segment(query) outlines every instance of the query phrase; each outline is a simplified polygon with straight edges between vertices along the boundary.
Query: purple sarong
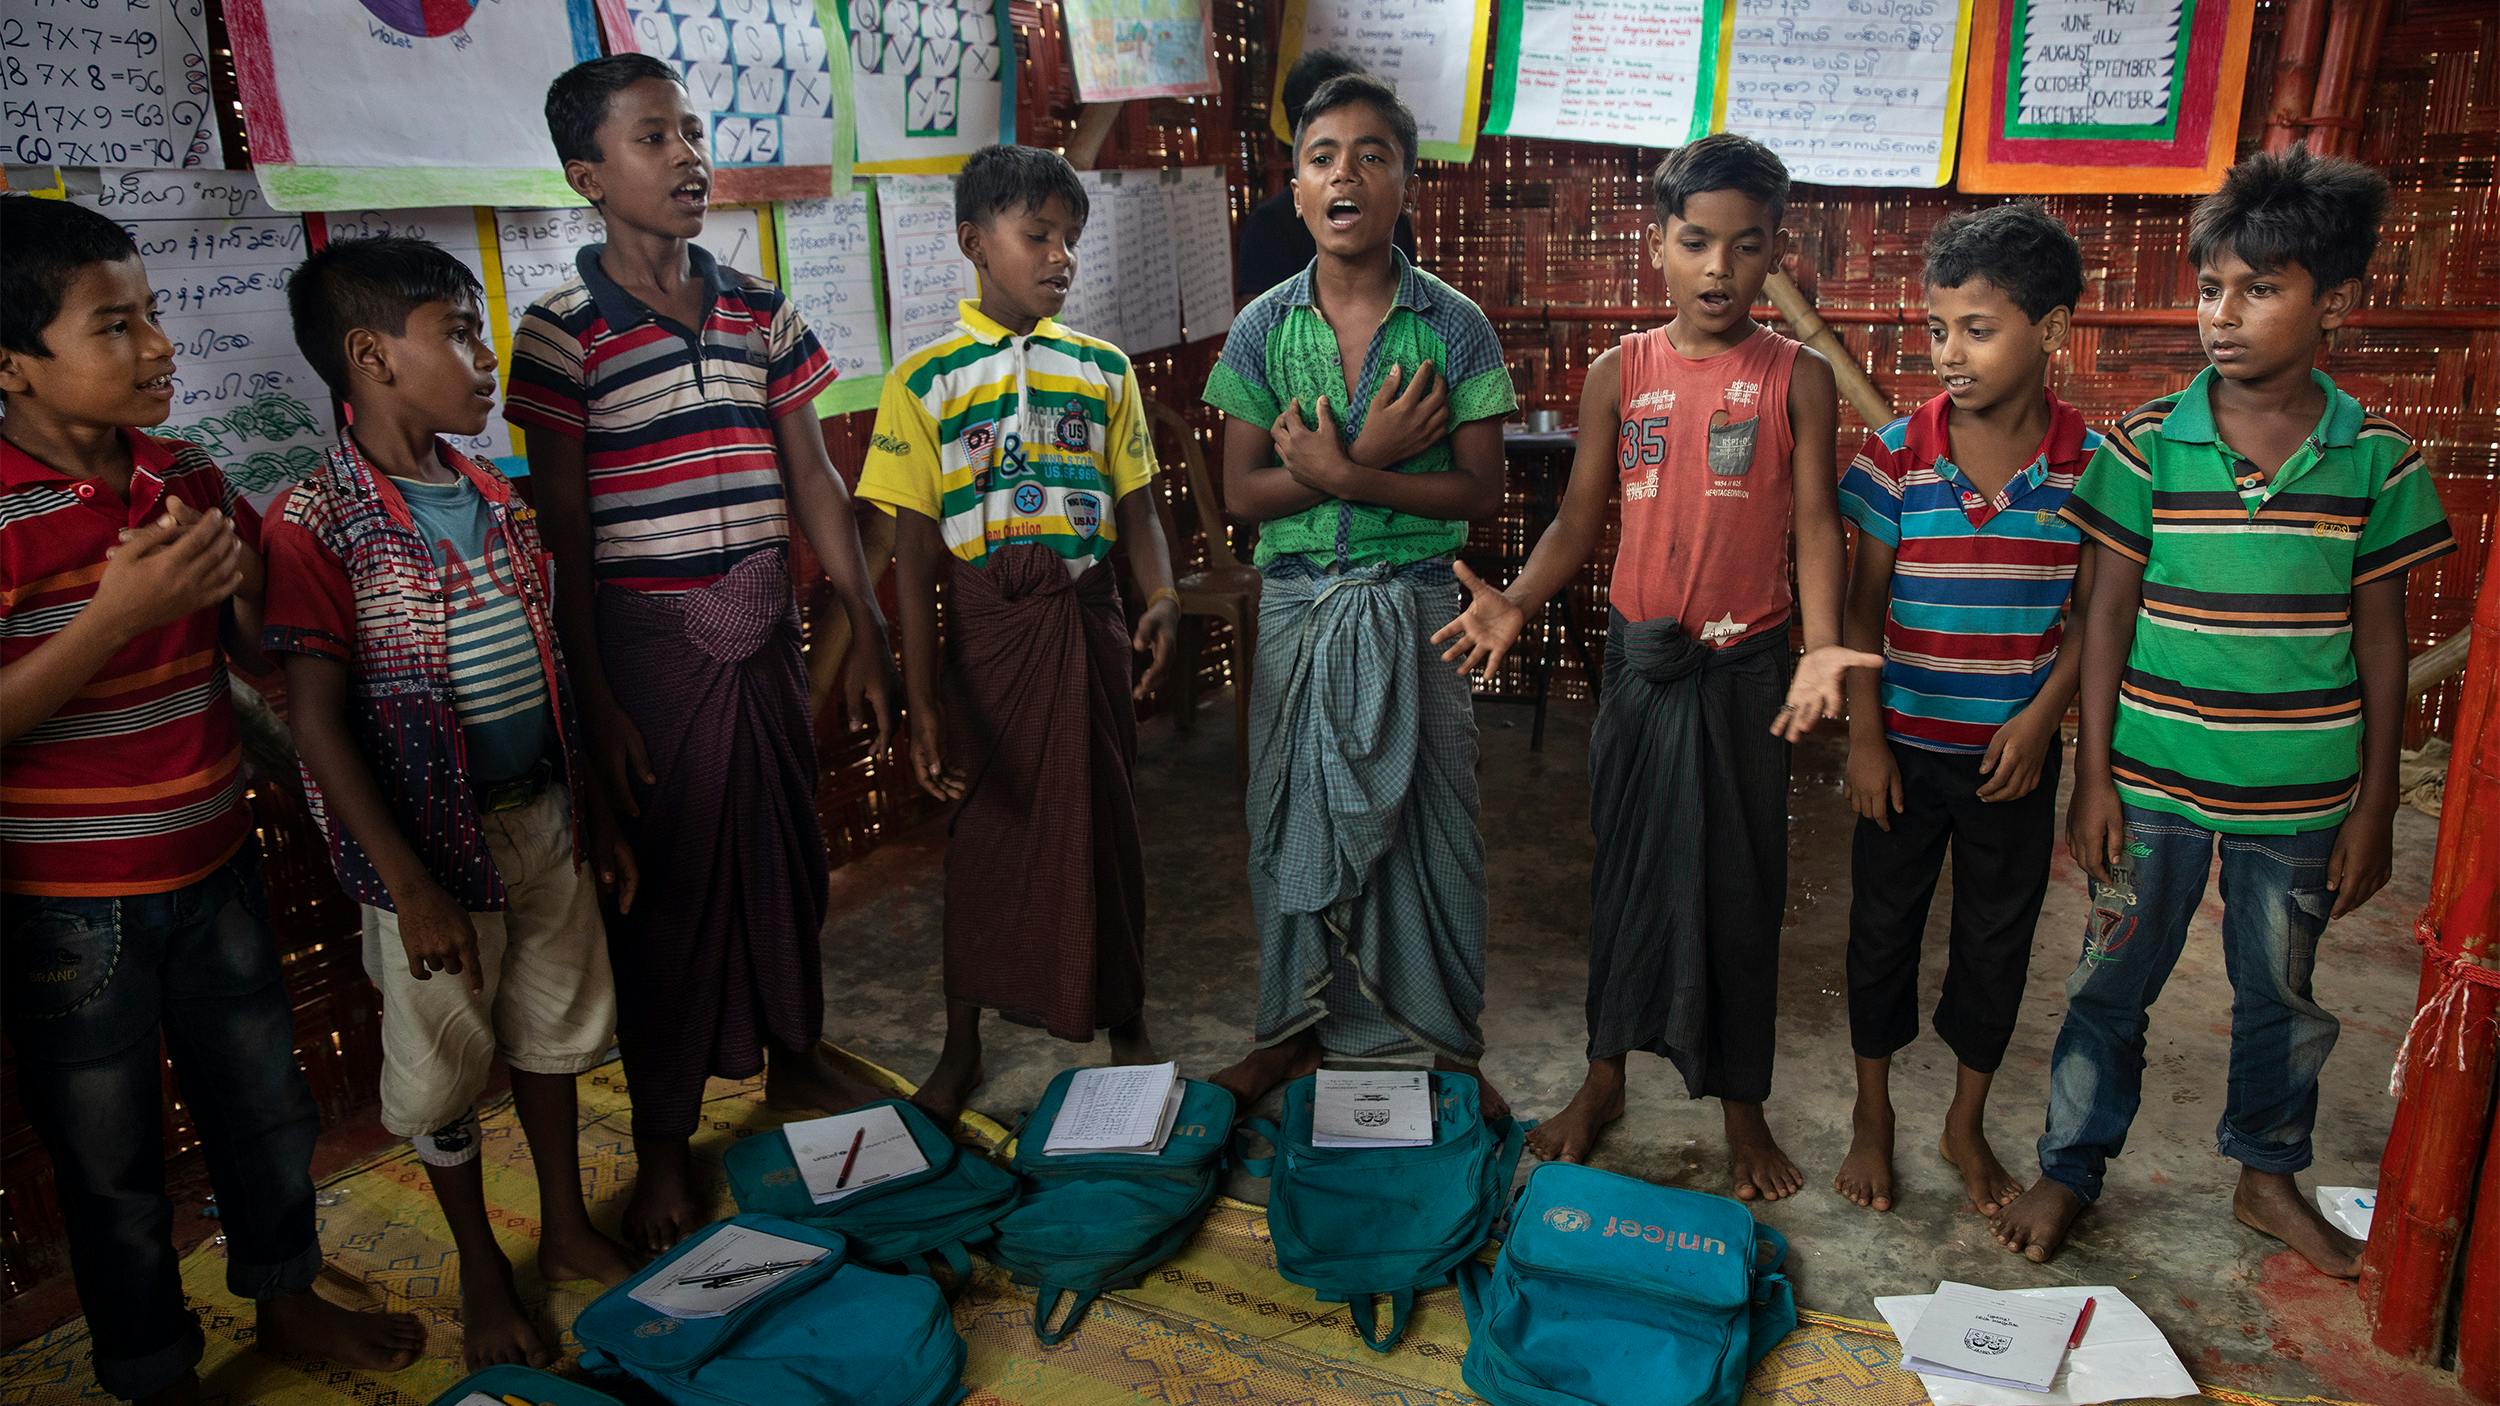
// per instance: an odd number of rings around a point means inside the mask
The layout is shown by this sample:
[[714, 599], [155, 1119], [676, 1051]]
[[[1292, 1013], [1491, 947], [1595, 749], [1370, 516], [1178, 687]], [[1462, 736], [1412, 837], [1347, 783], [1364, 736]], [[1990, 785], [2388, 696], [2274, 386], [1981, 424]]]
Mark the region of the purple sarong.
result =
[[641, 880], [632, 911], [610, 923], [622, 1052], [637, 1136], [680, 1138], [695, 1131], [707, 1077], [747, 1078], [762, 1070], [762, 1046], [811, 1049], [822, 1034], [823, 1004], [819, 933], [827, 908], [828, 858], [813, 800], [818, 777], [800, 650], [798, 618], [784, 551], [776, 549], [750, 555], [713, 585], [678, 595], [600, 588], [596, 610], [602, 657], [612, 690], [640, 731], [656, 780], [638, 796], [641, 815], [621, 817], [634, 844]]

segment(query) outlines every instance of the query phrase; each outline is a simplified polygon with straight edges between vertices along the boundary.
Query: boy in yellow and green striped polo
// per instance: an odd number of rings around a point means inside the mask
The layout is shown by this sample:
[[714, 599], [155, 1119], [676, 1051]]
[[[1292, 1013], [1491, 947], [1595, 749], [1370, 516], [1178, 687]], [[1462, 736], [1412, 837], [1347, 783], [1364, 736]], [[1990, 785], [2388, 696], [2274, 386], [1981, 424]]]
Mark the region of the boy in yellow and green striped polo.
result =
[[[1168, 664], [1179, 610], [1151, 483], [1157, 471], [1137, 378], [1121, 350], [1058, 324], [1090, 203], [1072, 168], [1056, 152], [994, 145], [969, 159], [955, 190], [959, 246], [979, 272], [980, 300], [962, 304], [956, 329], [905, 357], [887, 376], [858, 495], [896, 518], [897, 585], [916, 778], [931, 795], [958, 803], [947, 857], [944, 976], [948, 1008], [947, 1043], [916, 1099], [947, 1127], [979, 1081], [984, 1008], [1080, 1043], [1107, 1027], [1116, 1063], [1151, 1062], [1145, 1027], [1142, 856], [1130, 778], [1136, 749], [1133, 699], [1156, 688]], [[1147, 605], [1132, 636], [1109, 557], [1123, 538]], [[945, 667], [939, 667], [935, 587], [949, 579]], [[1131, 645], [1151, 660], [1132, 690]]]
[[2096, 1198], [2140, 1102], [2148, 1011], [2179, 956], [2220, 848], [2224, 948], [2234, 993], [2227, 1101], [2216, 1133], [2220, 1152], [2242, 1164], [2233, 1212], [2331, 1276], [2355, 1277], [2360, 1244], [2327, 1224], [2293, 1180], [2311, 1161], [2320, 1069], [2340, 1029], [2310, 989], [2325, 924], [2364, 903], [2388, 878], [2406, 669], [2405, 571], [2456, 546], [2427, 470], [2408, 437], [2312, 369], [2320, 343], [2356, 306], [2386, 198], [2386, 182], [2368, 167], [2299, 150], [2243, 161], [2191, 219], [2189, 255], [2198, 270], [2198, 330], [2210, 364], [2186, 389], [2135, 411], [2107, 436], [2062, 513], [2088, 536], [2093, 584], [2084, 608], [2081, 714], [2068, 845], [2093, 881], [2094, 905], [2054, 1054], [2041, 1180], [1993, 1219], [2000, 1242], [2038, 1262], [2054, 1256], [2075, 1219]]

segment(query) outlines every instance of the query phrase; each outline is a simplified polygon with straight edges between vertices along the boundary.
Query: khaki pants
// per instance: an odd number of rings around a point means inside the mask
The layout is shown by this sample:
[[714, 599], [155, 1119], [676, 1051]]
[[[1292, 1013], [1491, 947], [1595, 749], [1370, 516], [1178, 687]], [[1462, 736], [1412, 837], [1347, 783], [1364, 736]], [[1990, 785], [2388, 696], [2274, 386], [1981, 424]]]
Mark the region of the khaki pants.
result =
[[614, 1042], [615, 1006], [608, 951], [593, 871], [577, 864], [566, 788], [552, 784], [525, 808], [481, 815], [483, 830], [508, 897], [505, 911], [473, 913], [485, 989], [473, 992], [468, 975], [436, 972], [423, 981], [413, 977], [393, 911], [363, 908], [364, 966], [383, 997], [382, 1124], [394, 1135], [417, 1138], [463, 1118], [488, 1086], [498, 1057], [517, 1072], [576, 1075], [604, 1061]]

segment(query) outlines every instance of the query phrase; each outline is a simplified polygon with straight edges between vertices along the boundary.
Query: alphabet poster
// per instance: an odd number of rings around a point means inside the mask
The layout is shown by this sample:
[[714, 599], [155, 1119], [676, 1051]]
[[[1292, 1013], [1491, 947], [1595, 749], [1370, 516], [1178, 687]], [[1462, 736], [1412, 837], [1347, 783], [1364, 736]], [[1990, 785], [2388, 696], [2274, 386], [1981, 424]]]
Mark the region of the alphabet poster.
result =
[[1214, 69], [1212, 16], [1206, 0], [1062, 0], [1068, 48], [1081, 100], [1088, 103], [1115, 102], [1149, 97], [1215, 94], [1220, 88]]
[[0, 134], [9, 164], [36, 166], [148, 168], [223, 167], [224, 154], [211, 94], [206, 0], [125, 0], [103, 7], [64, 2], [13, 5], [0, 22]]
[[1721, 128], [1757, 137], [1782, 157], [1795, 181], [1824, 185], [1938, 187], [1950, 180], [1960, 119], [1971, 0], [1747, 0], [1737, 6]]
[[1653, 148], [1675, 147], [1708, 132], [1715, 101], [1727, 69], [1729, 30], [1722, 0], [1502, 0], [1492, 103], [1486, 133], [1598, 142]]
[[564, 180], [542, 113], [546, 84], [556, 73], [601, 53], [590, 0], [476, 0], [468, 7], [413, 0], [224, 0], [255, 170], [271, 206], [288, 210], [577, 203]]
[[1014, 39], [1008, 0], [840, 0], [849, 51], [857, 136], [856, 171], [879, 173], [952, 173], [981, 146], [1014, 141]]
[[681, 71], [690, 103], [707, 117], [717, 199], [753, 201], [826, 195], [837, 178], [847, 184], [851, 141], [851, 106], [843, 32], [832, 0], [598, 0], [601, 18], [615, 52], [639, 52], [666, 60]]
[[1463, 162], [1471, 159], [1477, 134], [1488, 33], [1488, 0], [1287, 0], [1281, 31], [1282, 48], [1275, 65], [1277, 95], [1271, 106], [1271, 125], [1279, 140], [1290, 143], [1293, 135], [1286, 127], [1281, 85], [1304, 49], [1326, 47], [1352, 54], [1396, 90], [1418, 119], [1420, 157]]
[[2255, 7], [2254, 0], [1976, 0], [1959, 183], [1971, 192], [2105, 192], [2199, 194], [2215, 189], [2234, 156]]

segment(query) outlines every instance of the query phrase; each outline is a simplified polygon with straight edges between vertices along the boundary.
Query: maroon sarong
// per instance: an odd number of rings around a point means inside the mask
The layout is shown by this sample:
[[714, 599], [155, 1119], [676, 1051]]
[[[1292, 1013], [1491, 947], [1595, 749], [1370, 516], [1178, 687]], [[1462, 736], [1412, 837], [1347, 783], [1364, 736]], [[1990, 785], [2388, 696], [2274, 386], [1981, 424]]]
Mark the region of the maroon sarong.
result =
[[1128, 629], [1111, 565], [1100, 561], [1072, 580], [1065, 560], [1041, 546], [1019, 545], [992, 553], [984, 567], [958, 565], [951, 575], [947, 729], [948, 763], [963, 770], [969, 789], [952, 821], [947, 855], [944, 965], [946, 994], [1079, 1043], [1139, 1016], [1145, 1000], [1143, 866], [1131, 778], [1136, 745]]
[[784, 552], [776, 549], [748, 556], [718, 582], [690, 593], [664, 595], [609, 588], [597, 592], [598, 635], [610, 686], [640, 731], [657, 782], [639, 792], [640, 818], [622, 817], [632, 838], [641, 881], [632, 911], [610, 922], [621, 1048], [637, 1136], [682, 1137], [695, 1131], [707, 1077], [751, 1077], [762, 1068], [761, 1046], [810, 1049], [822, 1035], [823, 1001], [819, 933], [827, 908], [828, 857], [813, 803], [817, 778], [796, 607]]

